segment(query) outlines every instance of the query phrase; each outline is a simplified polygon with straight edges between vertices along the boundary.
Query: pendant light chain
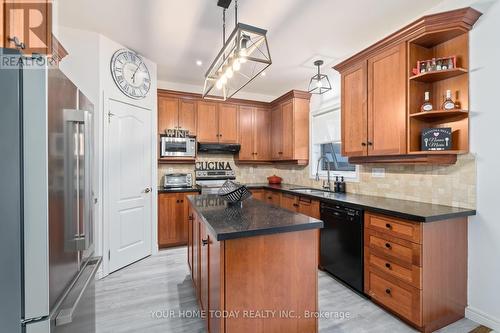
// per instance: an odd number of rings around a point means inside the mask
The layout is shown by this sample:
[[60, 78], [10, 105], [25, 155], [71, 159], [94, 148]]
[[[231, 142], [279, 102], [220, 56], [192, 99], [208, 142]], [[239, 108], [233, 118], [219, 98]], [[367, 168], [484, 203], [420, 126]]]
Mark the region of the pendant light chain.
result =
[[226, 41], [225, 35], [226, 23], [226, 10], [224, 7], [223, 12], [223, 41], [222, 45], [224, 45]]
[[237, 26], [238, 22], [238, 0], [235, 0], [235, 27]]

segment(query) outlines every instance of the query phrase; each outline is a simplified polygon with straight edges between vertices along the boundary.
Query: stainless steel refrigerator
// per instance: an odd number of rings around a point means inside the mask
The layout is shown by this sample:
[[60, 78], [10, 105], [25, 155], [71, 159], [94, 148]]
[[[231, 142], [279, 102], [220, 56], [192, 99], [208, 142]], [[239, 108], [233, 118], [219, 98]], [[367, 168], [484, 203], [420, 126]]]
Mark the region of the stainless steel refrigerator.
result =
[[94, 257], [93, 234], [93, 130], [92, 125], [93, 105], [59, 69], [46, 66], [44, 59], [23, 58], [16, 50], [0, 49], [0, 180], [0, 332], [24, 332], [28, 333], [67, 332], [95, 332], [95, 275], [102, 258]]

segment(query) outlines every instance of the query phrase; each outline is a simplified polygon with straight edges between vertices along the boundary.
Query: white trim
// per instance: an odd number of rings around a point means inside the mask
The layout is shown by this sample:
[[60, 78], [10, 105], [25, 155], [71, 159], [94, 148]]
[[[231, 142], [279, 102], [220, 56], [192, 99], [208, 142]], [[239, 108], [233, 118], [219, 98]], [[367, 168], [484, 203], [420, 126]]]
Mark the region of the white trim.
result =
[[479, 310], [474, 308], [471, 308], [470, 306], [465, 309], [465, 317], [475, 322], [488, 327], [492, 329], [497, 332], [500, 332], [500, 319], [494, 318]]
[[[310, 166], [309, 168], [310, 172], [309, 179], [315, 179], [316, 175], [317, 163], [318, 159], [314, 148], [316, 144], [313, 143], [313, 117], [325, 114], [329, 112], [341, 112], [340, 107], [339, 99], [333, 99], [332, 102], [328, 103], [324, 105], [318, 109], [310, 112], [309, 119], [309, 154]], [[330, 180], [335, 179], [336, 176], [343, 177], [346, 182], [359, 182], [359, 165], [355, 165], [356, 169], [355, 171], [330, 171]], [[328, 172], [320, 170], [319, 173], [319, 178], [326, 181]]]

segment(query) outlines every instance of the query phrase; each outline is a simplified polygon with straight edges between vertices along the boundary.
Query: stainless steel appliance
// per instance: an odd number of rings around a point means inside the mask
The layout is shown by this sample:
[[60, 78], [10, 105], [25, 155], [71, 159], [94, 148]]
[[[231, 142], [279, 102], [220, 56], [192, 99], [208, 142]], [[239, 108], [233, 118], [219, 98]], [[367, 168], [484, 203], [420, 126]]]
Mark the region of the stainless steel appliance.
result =
[[199, 163], [195, 171], [196, 185], [201, 186], [201, 194], [216, 194], [225, 182], [227, 180], [232, 180], [236, 179], [235, 173], [231, 168], [229, 164], [224, 162], [206, 162], [204, 163]]
[[192, 137], [183, 138], [169, 137], [161, 134], [160, 141], [161, 139], [160, 148], [160, 157], [196, 157], [196, 139]]
[[213, 154], [235, 154], [239, 152], [241, 148], [241, 144], [223, 144], [203, 143], [199, 143], [198, 146], [198, 152], [202, 153]]
[[188, 173], [171, 173], [169, 174], [165, 174], [164, 179], [164, 188], [170, 188], [168, 189], [177, 188], [188, 188], [192, 187], [193, 184], [192, 179], [192, 174]]
[[49, 68], [29, 60], [30, 68], [23, 68], [18, 51], [0, 49], [1, 56], [18, 60], [10, 62], [10, 66], [0, 68], [0, 98], [2, 105], [0, 116], [0, 153], [2, 157], [0, 179], [0, 204], [2, 219], [0, 237], [0, 263], [2, 270], [0, 277], [0, 315], [1, 331], [12, 333], [21, 332], [26, 333], [95, 332], [95, 304], [94, 277], [102, 259], [93, 257], [94, 248], [93, 193], [93, 130], [92, 125], [93, 105], [58, 68]]
[[364, 289], [363, 258], [363, 211], [332, 203], [321, 203], [321, 219], [324, 223], [324, 228], [320, 230], [320, 267], [358, 292], [362, 294]]

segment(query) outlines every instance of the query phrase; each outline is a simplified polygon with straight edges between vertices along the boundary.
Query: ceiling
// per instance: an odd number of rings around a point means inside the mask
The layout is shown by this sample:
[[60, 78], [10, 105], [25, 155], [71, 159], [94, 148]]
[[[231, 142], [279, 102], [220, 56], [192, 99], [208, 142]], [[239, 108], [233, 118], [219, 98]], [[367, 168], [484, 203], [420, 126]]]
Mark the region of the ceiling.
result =
[[[275, 97], [291, 89], [307, 89], [309, 79], [314, 73], [313, 60], [319, 58], [325, 59], [324, 72], [333, 76], [332, 65], [382, 38], [422, 15], [426, 11], [439, 4], [443, 0], [379, 0], [239, 0], [239, 20], [268, 30], [268, 39], [273, 63], [266, 71], [266, 76], [257, 78], [243, 90]], [[64, 0], [59, 2], [59, 22], [64, 26], [98, 32], [136, 51], [158, 64], [158, 80], [203, 86], [205, 72], [222, 46], [222, 10], [216, 5], [217, 0]], [[233, 4], [227, 13], [227, 32], [234, 28]], [[196, 66], [196, 60], [202, 60], [203, 66]]]

